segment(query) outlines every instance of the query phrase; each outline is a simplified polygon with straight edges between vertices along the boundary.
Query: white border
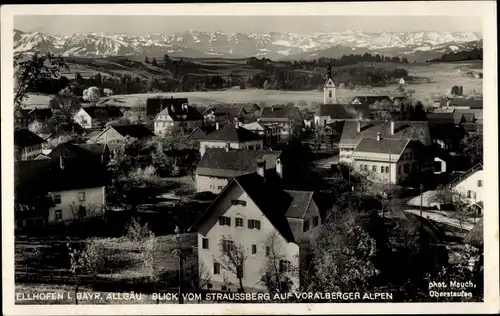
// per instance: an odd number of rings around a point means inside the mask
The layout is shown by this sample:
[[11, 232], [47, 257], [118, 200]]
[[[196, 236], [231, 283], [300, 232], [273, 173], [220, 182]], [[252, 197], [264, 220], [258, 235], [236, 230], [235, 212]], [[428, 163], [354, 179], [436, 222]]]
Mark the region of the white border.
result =
[[[378, 2], [352, 3], [280, 3], [258, 4], [181, 4], [159, 5], [144, 4], [110, 5], [45, 5], [1, 6], [1, 50], [2, 62], [1, 67], [2, 125], [2, 206], [3, 304], [4, 315], [81, 315], [90, 314], [97, 315], [120, 314], [180, 314], [184, 315], [199, 314], [322, 314], [342, 313], [347, 314], [404, 313], [498, 313], [500, 309], [499, 279], [498, 182], [498, 157], [497, 138], [498, 134], [497, 109], [497, 62], [496, 5], [494, 1], [443, 1], [439, 2]], [[485, 303], [347, 303], [299, 304], [220, 304], [166, 305], [117, 305], [95, 306], [86, 305], [72, 306], [49, 305], [37, 306], [14, 305], [14, 252], [13, 185], [13, 115], [12, 111], [13, 95], [13, 66], [12, 61], [13, 39], [13, 15], [66, 15], [240, 15], [306, 15], [399, 16], [472, 16], [481, 17], [483, 21], [484, 55], [484, 74], [483, 78], [484, 98], [484, 129], [488, 135], [484, 143], [484, 167], [488, 176], [485, 180], [485, 195], [491, 199], [485, 202], [484, 239], [485, 247]]]

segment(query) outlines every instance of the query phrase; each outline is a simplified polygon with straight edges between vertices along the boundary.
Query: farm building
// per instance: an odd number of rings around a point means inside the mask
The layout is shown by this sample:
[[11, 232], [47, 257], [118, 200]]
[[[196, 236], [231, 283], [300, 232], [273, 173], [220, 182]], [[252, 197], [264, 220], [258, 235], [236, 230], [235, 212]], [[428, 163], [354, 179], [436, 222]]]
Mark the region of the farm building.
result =
[[154, 133], [159, 136], [163, 136], [178, 133], [184, 133], [189, 134], [197, 127], [201, 126], [203, 123], [203, 117], [199, 111], [186, 103], [182, 104], [170, 105], [157, 114], [154, 120]]
[[110, 121], [115, 120], [123, 116], [123, 114], [118, 107], [114, 106], [105, 106], [101, 107], [95, 106], [89, 106], [85, 107], [81, 107], [74, 117], [74, 121], [82, 127], [86, 129], [97, 128], [103, 127], [106, 123]]

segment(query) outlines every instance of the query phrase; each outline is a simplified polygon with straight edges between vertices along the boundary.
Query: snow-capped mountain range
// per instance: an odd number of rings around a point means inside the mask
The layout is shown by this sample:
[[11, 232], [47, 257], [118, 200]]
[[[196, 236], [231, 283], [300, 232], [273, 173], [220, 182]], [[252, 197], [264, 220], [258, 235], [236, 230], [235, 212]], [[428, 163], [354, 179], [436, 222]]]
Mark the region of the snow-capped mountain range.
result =
[[337, 57], [343, 54], [371, 52], [397, 56], [407, 55], [410, 60], [412, 54], [421, 52], [439, 50], [447, 51], [461, 48], [482, 39], [480, 34], [472, 32], [399, 32], [370, 33], [355, 31], [351, 31], [303, 35], [288, 33], [235, 33], [190, 31], [168, 35], [156, 34], [141, 36], [131, 36], [124, 34], [112, 34], [78, 33], [71, 36], [58, 36], [45, 34], [38, 32], [24, 32], [14, 29], [14, 52], [30, 53], [37, 50], [48, 51], [65, 56], [101, 57], [131, 55], [159, 57], [165, 54], [175, 57], [224, 57], [228, 58], [253, 57], [264, 57], [276, 60], [281, 59], [310, 58], [320, 57], [325, 54], [329, 57]]

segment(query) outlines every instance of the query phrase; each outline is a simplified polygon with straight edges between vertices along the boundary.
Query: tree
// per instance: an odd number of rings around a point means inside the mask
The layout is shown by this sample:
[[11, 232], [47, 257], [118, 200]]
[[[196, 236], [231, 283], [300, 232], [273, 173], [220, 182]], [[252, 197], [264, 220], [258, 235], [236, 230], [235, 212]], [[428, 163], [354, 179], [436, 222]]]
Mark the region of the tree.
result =
[[28, 129], [29, 130], [35, 134], [38, 135], [42, 132], [44, 128], [44, 124], [43, 124], [38, 120], [36, 120], [29, 124]]
[[146, 55], [144, 63], [149, 64], [150, 62], [147, 56]]
[[483, 133], [481, 128], [478, 128], [478, 132], [474, 133], [469, 133], [464, 136], [461, 140], [459, 147], [464, 154], [466, 154], [469, 160], [469, 168], [479, 163], [482, 163], [484, 154], [483, 147]]
[[40, 257], [42, 253], [38, 247], [30, 248], [26, 247], [22, 247], [24, 248], [21, 248], [19, 253], [20, 257], [20, 260], [24, 263], [26, 276], [28, 276], [29, 275], [28, 270], [30, 263], [31, 263], [36, 260]]
[[376, 242], [369, 234], [364, 227], [361, 215], [355, 211], [349, 210], [335, 216], [336, 218], [328, 223], [323, 227], [320, 235], [316, 240], [313, 250], [313, 263], [315, 270], [315, 277], [317, 290], [329, 292], [344, 291], [363, 291], [372, 289], [372, 279], [379, 274], [379, 270], [375, 267], [374, 260], [377, 254], [377, 247]]
[[[140, 245], [140, 257], [143, 262], [146, 273], [149, 279], [154, 285], [154, 290], [156, 293], [157, 286], [159, 279], [159, 275], [158, 277], [160, 271], [158, 266], [156, 263], [156, 253], [158, 246], [157, 239], [152, 233], [142, 241]], [[159, 304], [159, 299], [158, 297], [156, 303]]]
[[471, 214], [471, 201], [462, 191], [444, 186], [440, 185], [436, 190], [436, 194], [428, 200], [434, 203], [438, 203], [442, 205], [449, 205], [453, 206], [452, 218], [456, 219], [459, 224], [461, 232], [464, 233], [464, 225], [469, 222], [470, 218], [476, 214]]
[[169, 58], [168, 54], [165, 54], [163, 57], [164, 68], [167, 69], [168, 69], [168, 68], [170, 64], [170, 56]]
[[108, 88], [104, 88], [103, 92], [106, 97], [110, 97], [109, 96], [113, 95], [113, 91], [112, 90]]
[[222, 238], [219, 245], [221, 253], [220, 263], [223, 268], [228, 271], [234, 274], [239, 281], [239, 291], [244, 292], [243, 281], [243, 272], [244, 264], [247, 258], [244, 246], [236, 244], [230, 237], [222, 236]]
[[132, 218], [126, 227], [127, 237], [133, 242], [140, 243], [142, 242], [148, 238], [153, 236], [154, 235], [152, 231], [150, 229], [148, 223], [141, 224], [138, 218]]
[[187, 267], [187, 280], [189, 280], [192, 289], [199, 292], [205, 288], [210, 281], [211, 275], [208, 269], [204, 263], [200, 261], [199, 265], [195, 264], [191, 264], [191, 265]]
[[95, 105], [99, 102], [100, 98], [100, 91], [98, 87], [91, 87], [83, 91], [83, 100], [88, 101], [93, 105]]
[[28, 92], [39, 93], [38, 89], [40, 85], [55, 78], [55, 79], [59, 78], [61, 69], [70, 69], [68, 67], [61, 57], [57, 57], [51, 53], [41, 54], [41, 52], [37, 51], [30, 57], [26, 57], [19, 53], [14, 55], [14, 110], [17, 111], [22, 107]]
[[266, 242], [266, 247], [269, 251], [266, 261], [264, 275], [262, 276], [262, 280], [271, 294], [280, 293], [285, 293], [290, 292], [293, 288], [293, 284], [292, 277], [298, 277], [299, 271], [298, 267], [293, 266], [288, 257], [280, 251], [282, 246], [279, 241], [277, 232], [273, 232], [269, 236]]
[[71, 122], [75, 111], [80, 107], [80, 100], [67, 88], [62, 90], [51, 99], [49, 103], [49, 107], [56, 112], [63, 118], [62, 122]]
[[150, 63], [154, 66], [158, 66], [156, 59], [157, 58], [153, 58], [152, 63]]
[[102, 240], [96, 238], [92, 238], [86, 242], [86, 244], [80, 256], [80, 264], [84, 273], [92, 276], [94, 288], [95, 288], [97, 276], [100, 271], [105, 265], [105, 259], [104, 255], [105, 249], [105, 245]]
[[463, 87], [455, 85], [456, 86], [453, 86], [451, 90], [451, 94], [457, 96], [461, 96], [463, 92]]

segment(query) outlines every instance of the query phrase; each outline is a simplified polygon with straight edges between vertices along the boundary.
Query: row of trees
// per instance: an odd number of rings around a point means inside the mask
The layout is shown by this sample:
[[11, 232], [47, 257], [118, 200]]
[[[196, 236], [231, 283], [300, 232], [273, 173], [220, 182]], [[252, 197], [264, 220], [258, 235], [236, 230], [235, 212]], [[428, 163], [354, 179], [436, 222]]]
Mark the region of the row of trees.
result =
[[483, 58], [483, 49], [481, 48], [473, 48], [475, 49], [464, 51], [452, 52], [443, 54], [441, 57], [430, 60], [430, 62], [452, 62], [456, 61], [473, 60], [482, 60]]

